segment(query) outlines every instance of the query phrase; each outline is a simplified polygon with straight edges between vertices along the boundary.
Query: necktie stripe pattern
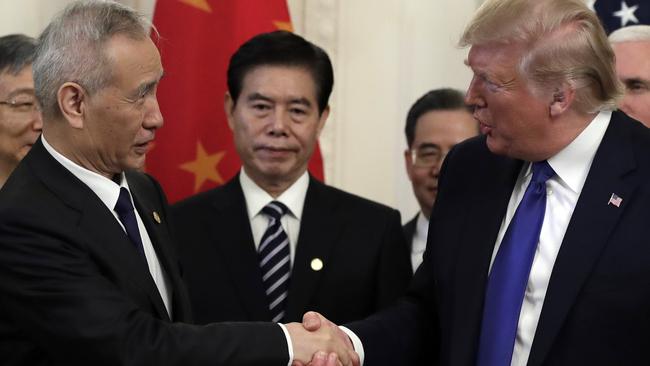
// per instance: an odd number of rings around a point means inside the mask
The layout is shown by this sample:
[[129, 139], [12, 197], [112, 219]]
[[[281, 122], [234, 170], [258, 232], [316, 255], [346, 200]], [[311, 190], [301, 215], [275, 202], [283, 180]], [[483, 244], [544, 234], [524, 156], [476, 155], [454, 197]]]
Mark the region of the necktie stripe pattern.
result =
[[283, 204], [277, 201], [273, 201], [263, 208], [262, 212], [269, 217], [269, 224], [261, 240], [258, 252], [263, 283], [269, 304], [269, 308], [271, 313], [272, 321], [279, 322], [284, 318], [286, 301], [288, 294], [289, 283], [291, 266], [290, 261], [290, 249], [288, 237], [281, 224], [281, 217], [288, 212], [288, 208]]
[[546, 207], [546, 181], [556, 174], [546, 161], [532, 163], [533, 175], [521, 201], [507, 229], [495, 258], [488, 278], [479, 343], [477, 366], [510, 366], [520, 313], [536, 248], [538, 243]]
[[143, 257], [145, 257], [143, 245], [140, 235], [135, 214], [134, 209], [129, 192], [125, 187], [121, 187], [119, 197], [114, 209], [118, 216], [126, 231], [127, 235], [138, 251]]

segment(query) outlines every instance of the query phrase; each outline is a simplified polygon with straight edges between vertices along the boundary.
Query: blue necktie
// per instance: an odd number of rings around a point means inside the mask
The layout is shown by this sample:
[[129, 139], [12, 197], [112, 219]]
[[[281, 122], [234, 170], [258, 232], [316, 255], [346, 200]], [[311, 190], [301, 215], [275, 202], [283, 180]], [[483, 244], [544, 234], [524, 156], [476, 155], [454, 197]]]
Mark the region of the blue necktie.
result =
[[289, 210], [285, 205], [277, 201], [273, 201], [263, 208], [262, 212], [269, 217], [269, 224], [263, 236], [258, 250], [258, 254], [262, 275], [263, 285], [266, 293], [273, 322], [280, 322], [284, 317], [289, 285], [290, 269], [290, 250], [288, 237], [281, 225], [281, 217]]
[[139, 231], [133, 206], [129, 192], [125, 187], [121, 187], [119, 197], [114, 209], [118, 215], [118, 217], [125, 229], [128, 236], [140, 254], [145, 257], [143, 246]]
[[535, 251], [538, 243], [546, 206], [546, 181], [555, 174], [553, 170], [546, 161], [532, 163], [533, 176], [503, 238], [489, 275], [484, 306], [477, 362], [477, 366], [510, 366], [517, 330], [519, 317]]

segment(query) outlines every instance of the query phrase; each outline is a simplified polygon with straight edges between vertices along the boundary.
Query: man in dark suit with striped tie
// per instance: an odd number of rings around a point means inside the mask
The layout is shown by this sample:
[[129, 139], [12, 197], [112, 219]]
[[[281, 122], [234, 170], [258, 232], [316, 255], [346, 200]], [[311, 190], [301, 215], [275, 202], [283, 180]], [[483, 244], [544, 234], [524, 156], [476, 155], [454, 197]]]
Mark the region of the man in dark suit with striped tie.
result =
[[333, 85], [333, 72], [329, 58], [323, 50], [295, 34], [280, 31], [259, 35], [242, 45], [230, 60], [225, 110], [243, 166], [238, 176], [222, 186], [179, 203], [173, 208], [183, 265], [197, 322], [244, 320], [299, 321], [306, 309], [315, 309], [338, 321], [360, 319], [389, 304], [405, 290], [411, 272], [401, 227], [399, 213], [395, 210], [328, 186], [314, 179], [307, 172], [308, 163], [329, 113], [328, 99]]

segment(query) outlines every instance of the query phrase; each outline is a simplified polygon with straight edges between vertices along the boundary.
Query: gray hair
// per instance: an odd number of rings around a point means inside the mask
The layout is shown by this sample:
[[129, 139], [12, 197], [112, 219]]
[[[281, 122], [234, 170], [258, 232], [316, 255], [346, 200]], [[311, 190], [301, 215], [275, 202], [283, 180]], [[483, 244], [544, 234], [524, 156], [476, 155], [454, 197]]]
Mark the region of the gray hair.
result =
[[0, 37], [0, 73], [6, 72], [14, 76], [21, 72], [24, 68], [32, 63], [34, 58], [36, 46], [36, 41], [34, 38], [21, 34], [13, 34]]
[[117, 34], [138, 40], [148, 37], [151, 24], [145, 17], [128, 7], [112, 1], [79, 1], [68, 6], [56, 17], [51, 22], [39, 37], [33, 68], [36, 95], [41, 105], [44, 117], [56, 117], [60, 116], [57, 98], [58, 89], [66, 82], [77, 82], [90, 95], [105, 87], [112, 78], [111, 62], [104, 52], [105, 43]]
[[650, 41], [650, 25], [635, 25], [621, 28], [613, 32], [609, 35], [609, 39], [610, 43], [630, 42], [639, 41]]

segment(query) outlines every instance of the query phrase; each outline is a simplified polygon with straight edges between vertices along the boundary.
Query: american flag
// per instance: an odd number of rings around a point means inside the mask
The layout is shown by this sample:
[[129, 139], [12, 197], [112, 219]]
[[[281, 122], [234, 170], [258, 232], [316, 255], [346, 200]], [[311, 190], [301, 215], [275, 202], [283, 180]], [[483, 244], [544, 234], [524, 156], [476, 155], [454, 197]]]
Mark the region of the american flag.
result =
[[604, 27], [608, 34], [621, 27], [644, 24], [650, 24], [650, 0], [585, 0], [588, 6], [597, 13], [602, 22]]
[[613, 192], [608, 202], [608, 206], [610, 204], [616, 206], [616, 207], [620, 207], [621, 204], [623, 199], [616, 194], [614, 193]]

